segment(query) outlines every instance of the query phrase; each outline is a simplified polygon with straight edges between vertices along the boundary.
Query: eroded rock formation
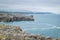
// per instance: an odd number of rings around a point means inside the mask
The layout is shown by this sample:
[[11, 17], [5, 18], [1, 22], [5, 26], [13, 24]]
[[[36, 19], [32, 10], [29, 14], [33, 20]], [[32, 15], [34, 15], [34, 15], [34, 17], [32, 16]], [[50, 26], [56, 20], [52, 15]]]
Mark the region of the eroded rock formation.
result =
[[15, 15], [14, 16], [12, 15], [4, 14], [1, 16], [0, 14], [0, 22], [8, 22], [19, 21], [34, 21], [34, 20], [33, 16], [23, 16], [19, 14], [19, 16]]
[[50, 37], [45, 37], [41, 35], [30, 34], [25, 32], [19, 27], [7, 25], [8, 26], [4, 25], [0, 25], [0, 40], [60, 40], [60, 39], [54, 39]]

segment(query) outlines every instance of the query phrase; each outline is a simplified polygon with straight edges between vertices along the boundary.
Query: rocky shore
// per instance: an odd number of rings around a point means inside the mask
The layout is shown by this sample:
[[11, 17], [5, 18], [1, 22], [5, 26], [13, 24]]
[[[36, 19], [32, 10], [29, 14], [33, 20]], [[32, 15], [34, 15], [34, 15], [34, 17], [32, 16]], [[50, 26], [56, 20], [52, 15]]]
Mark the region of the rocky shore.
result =
[[0, 40], [60, 40], [60, 38], [55, 39], [51, 37], [45, 37], [41, 35], [32, 34], [24, 32], [20, 27], [7, 25], [3, 24], [4, 25], [0, 25]]
[[0, 14], [0, 22], [8, 22], [19, 21], [34, 21], [33, 15], [29, 16], [24, 15], [24, 16], [20, 14], [18, 15], [14, 15], [10, 14], [12, 15], [6, 14]]

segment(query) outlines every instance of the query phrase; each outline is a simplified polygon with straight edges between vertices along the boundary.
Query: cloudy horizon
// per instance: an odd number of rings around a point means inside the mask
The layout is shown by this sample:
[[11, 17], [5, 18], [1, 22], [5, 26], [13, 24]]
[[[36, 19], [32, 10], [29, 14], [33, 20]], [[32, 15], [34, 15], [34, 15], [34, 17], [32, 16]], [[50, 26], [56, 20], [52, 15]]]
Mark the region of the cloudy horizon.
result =
[[51, 12], [60, 14], [60, 0], [0, 0], [0, 10], [4, 9], [7, 10], [29, 10], [35, 12]]

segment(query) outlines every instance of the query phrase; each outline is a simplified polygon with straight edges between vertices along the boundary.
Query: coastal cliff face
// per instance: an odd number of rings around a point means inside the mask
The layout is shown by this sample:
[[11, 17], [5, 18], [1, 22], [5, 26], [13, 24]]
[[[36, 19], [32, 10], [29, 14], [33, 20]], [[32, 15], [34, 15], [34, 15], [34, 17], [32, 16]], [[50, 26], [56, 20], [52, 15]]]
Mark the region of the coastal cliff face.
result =
[[20, 13], [19, 16], [15, 15], [11, 15], [5, 14], [0, 14], [0, 22], [8, 22], [19, 21], [34, 21], [34, 20], [33, 16], [22, 16]]
[[60, 39], [54, 39], [50, 37], [46, 37], [39, 35], [31, 34], [24, 32], [20, 27], [14, 26], [6, 25], [2, 24], [4, 25], [0, 25], [0, 40], [60, 40]]

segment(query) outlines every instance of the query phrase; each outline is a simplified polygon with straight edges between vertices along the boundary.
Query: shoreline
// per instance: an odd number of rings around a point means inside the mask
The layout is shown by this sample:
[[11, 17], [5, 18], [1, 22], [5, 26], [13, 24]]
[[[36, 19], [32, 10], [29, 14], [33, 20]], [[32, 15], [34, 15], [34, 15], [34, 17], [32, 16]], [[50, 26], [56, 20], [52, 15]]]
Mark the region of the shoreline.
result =
[[[28, 33], [24, 32], [20, 27], [7, 25], [3, 24], [1, 24], [0, 27], [0, 39], [5, 39], [3, 40], [9, 39], [14, 40], [12, 39], [18, 40], [60, 40], [60, 38], [55, 38], [57, 39], [50, 37], [46, 36], [46, 37], [41, 35]], [[3, 36], [2, 37], [2, 35], [3, 35]], [[9, 37], [9, 35], [10, 35], [10, 36]], [[7, 38], [7, 36], [8, 36], [8, 37]], [[12, 37], [12, 38], [11, 39], [11, 37]], [[14, 37], [15, 37], [15, 38], [14, 39]], [[22, 38], [23, 36], [23, 39]]]
[[20, 21], [34, 21], [33, 15], [29, 16], [18, 14], [13, 14], [15, 15], [11, 14], [0, 14], [0, 22], [9, 22]]

